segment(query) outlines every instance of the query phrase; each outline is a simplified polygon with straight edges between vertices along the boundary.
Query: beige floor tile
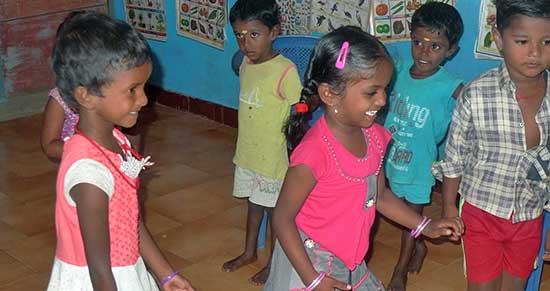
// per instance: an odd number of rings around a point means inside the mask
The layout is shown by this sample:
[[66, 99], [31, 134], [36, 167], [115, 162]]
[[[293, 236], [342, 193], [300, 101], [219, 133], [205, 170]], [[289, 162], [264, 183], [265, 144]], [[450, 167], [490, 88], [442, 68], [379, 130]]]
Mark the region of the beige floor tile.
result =
[[155, 235], [169, 230], [175, 228], [182, 226], [182, 224], [174, 219], [156, 212], [154, 209], [148, 208], [146, 207], [141, 213], [142, 217], [143, 216], [148, 229], [150, 231], [151, 235]]
[[43, 233], [17, 241], [12, 241], [5, 249], [6, 252], [16, 259], [24, 264], [35, 272], [49, 272], [53, 263], [56, 242], [55, 231], [51, 231], [49, 232]]
[[205, 220], [201, 220], [183, 226], [154, 236], [157, 242], [160, 247], [186, 259], [194, 263], [196, 263], [202, 260], [220, 255], [227, 251], [227, 249], [242, 247], [244, 236], [244, 231], [235, 227], [231, 227], [209, 223]]
[[206, 181], [211, 178], [207, 173], [182, 164], [173, 164], [171, 165], [155, 165], [146, 171], [142, 179], [142, 187], [145, 187], [146, 194], [148, 198], [164, 195]]
[[21, 262], [16, 259], [5, 252], [0, 250], [0, 286], [4, 285], [10, 282], [15, 281], [28, 275], [32, 271], [27, 267]]
[[0, 285], [0, 291], [28, 290], [46, 290], [47, 285], [49, 280], [50, 272], [41, 272], [39, 273], [27, 273], [13, 281], [5, 285]]
[[52, 193], [52, 197], [48, 197], [40, 200], [35, 200], [22, 204], [11, 207], [0, 214], [0, 220], [14, 229], [27, 236], [31, 236], [48, 231], [53, 231], [55, 227], [55, 198]]
[[230, 197], [224, 198], [219, 195], [217, 195], [204, 191], [199, 187], [187, 187], [187, 188], [158, 197], [152, 198], [147, 202], [147, 206], [182, 223], [187, 223], [205, 218], [227, 209], [238, 205], [236, 201]]

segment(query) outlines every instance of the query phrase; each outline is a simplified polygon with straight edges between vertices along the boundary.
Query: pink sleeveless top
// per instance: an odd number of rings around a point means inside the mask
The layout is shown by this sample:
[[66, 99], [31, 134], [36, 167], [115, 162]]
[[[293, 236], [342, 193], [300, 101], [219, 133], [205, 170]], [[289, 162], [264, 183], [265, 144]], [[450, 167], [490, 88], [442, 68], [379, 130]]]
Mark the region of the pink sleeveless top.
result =
[[60, 104], [64, 111], [64, 123], [61, 136], [61, 139], [64, 140], [69, 137], [71, 137], [74, 133], [79, 120], [79, 114], [70, 108], [63, 100], [57, 88], [53, 88], [49, 93], [49, 96], [55, 100]]
[[[138, 178], [132, 178], [124, 174], [120, 169], [122, 161], [120, 155], [110, 151], [105, 148], [101, 148], [106, 155], [101, 152], [88, 140], [80, 134], [76, 134], [65, 142], [63, 155], [58, 174], [56, 188], [57, 196], [55, 213], [57, 238], [56, 257], [66, 263], [78, 266], [87, 266], [86, 258], [77, 215], [76, 207], [69, 204], [65, 196], [64, 177], [70, 167], [77, 161], [83, 159], [91, 159], [100, 163], [109, 170], [114, 180], [114, 191], [109, 202], [110, 259], [112, 267], [125, 266], [135, 264], [139, 257], [138, 220], [138, 198], [136, 189], [127, 183], [130, 182], [136, 185]], [[114, 129], [113, 133], [119, 140], [123, 140], [129, 144], [127, 140], [120, 131]]]

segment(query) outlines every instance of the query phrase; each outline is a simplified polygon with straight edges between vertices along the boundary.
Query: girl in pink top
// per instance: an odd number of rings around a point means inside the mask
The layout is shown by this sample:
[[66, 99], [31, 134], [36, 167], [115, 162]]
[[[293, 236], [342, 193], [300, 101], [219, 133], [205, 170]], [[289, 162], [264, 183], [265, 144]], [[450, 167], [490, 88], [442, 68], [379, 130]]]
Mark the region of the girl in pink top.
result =
[[[342, 27], [328, 34], [320, 40], [313, 54], [302, 95], [295, 114], [290, 119], [286, 128], [286, 133], [290, 144], [294, 146], [289, 168], [280, 196], [274, 211], [272, 223], [278, 239], [275, 246], [270, 276], [263, 291], [300, 290], [384, 290], [383, 284], [367, 269], [364, 261], [369, 245], [369, 233], [377, 210], [389, 218], [411, 229], [411, 235], [416, 236], [423, 234], [430, 237], [448, 236], [456, 241], [464, 229], [459, 219], [448, 219], [433, 221], [412, 211], [386, 187], [381, 163], [391, 136], [382, 126], [374, 123], [377, 113], [385, 104], [387, 87], [392, 77], [393, 65], [383, 45], [374, 37], [355, 27]], [[307, 123], [321, 102], [326, 106], [324, 116], [308, 131]]]
[[126, 138], [115, 126], [130, 127], [135, 124], [140, 110], [148, 102], [143, 88], [151, 73], [151, 50], [142, 35], [125, 23], [96, 12], [90, 11], [73, 14], [66, 19], [59, 30], [53, 53], [52, 63], [57, 85], [65, 102], [76, 106], [80, 114], [80, 119], [74, 135], [65, 142], [56, 185], [56, 207], [55, 211], [57, 240], [56, 253], [47, 291], [84, 290], [153, 291], [161, 289], [168, 291], [193, 291], [191, 284], [174, 270], [160, 252], [139, 215], [137, 191], [139, 184], [138, 176], [142, 168], [152, 164], [135, 152]]
[[49, 98], [44, 111], [44, 116], [41, 134], [41, 143], [42, 149], [49, 159], [56, 161], [60, 161], [62, 155], [64, 142], [73, 135], [79, 119], [78, 113], [64, 101], [59, 92], [58, 88], [53, 88], [49, 93]]

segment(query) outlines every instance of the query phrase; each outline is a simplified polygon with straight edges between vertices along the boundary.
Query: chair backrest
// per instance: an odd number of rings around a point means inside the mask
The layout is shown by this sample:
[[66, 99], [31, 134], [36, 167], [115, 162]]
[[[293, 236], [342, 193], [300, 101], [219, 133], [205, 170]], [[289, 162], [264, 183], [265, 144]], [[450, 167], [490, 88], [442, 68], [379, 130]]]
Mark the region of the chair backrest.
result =
[[[273, 49], [287, 58], [296, 64], [299, 76], [303, 84], [304, 76], [308, 67], [311, 55], [320, 37], [299, 35], [284, 35], [276, 38], [273, 43]], [[232, 68], [237, 76], [239, 73], [239, 68], [243, 58], [243, 53], [239, 50], [233, 55], [232, 62]]]

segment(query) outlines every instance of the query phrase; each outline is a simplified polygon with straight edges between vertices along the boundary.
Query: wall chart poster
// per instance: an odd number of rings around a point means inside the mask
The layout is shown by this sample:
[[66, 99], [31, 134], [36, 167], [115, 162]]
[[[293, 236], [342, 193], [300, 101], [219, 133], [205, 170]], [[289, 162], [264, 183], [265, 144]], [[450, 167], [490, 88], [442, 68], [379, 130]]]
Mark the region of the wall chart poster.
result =
[[143, 34], [146, 38], [165, 41], [167, 36], [166, 29], [165, 7], [164, 0], [125, 0], [125, 7], [126, 21], [132, 26]]
[[223, 50], [224, 46], [226, 18], [226, 9], [225, 0], [176, 0], [177, 22], [177, 32], [181, 35]]
[[479, 20], [479, 31], [478, 36], [476, 42], [474, 54], [475, 58], [482, 59], [500, 59], [500, 53], [494, 41], [492, 29], [496, 23], [496, 8], [493, 0], [482, 0], [481, 2]]
[[372, 0], [312, 0], [311, 7], [311, 13], [309, 25], [310, 31], [315, 31], [323, 33], [328, 33], [341, 26], [352, 25], [361, 27], [363, 30], [368, 31], [370, 10]]
[[[411, 18], [415, 11], [424, 3], [436, 0], [372, 0], [372, 8], [371, 10], [369, 32], [375, 35], [382, 41], [391, 41], [410, 40], [410, 24]], [[455, 6], [455, 0], [438, 0], [437, 1], [446, 3]]]
[[[309, 25], [311, 10], [311, 0], [277, 0], [277, 2], [281, 16], [281, 35], [306, 35], [310, 34]], [[317, 1], [319, 0], [312, 0]]]

